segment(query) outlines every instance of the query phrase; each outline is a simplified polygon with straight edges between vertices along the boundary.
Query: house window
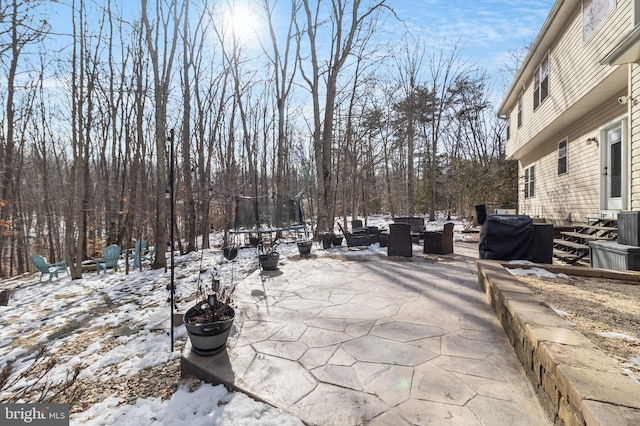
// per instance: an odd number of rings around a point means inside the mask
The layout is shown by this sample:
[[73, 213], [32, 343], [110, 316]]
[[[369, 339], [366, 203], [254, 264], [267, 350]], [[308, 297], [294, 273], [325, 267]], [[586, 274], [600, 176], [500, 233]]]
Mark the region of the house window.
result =
[[558, 175], [561, 175], [567, 173], [567, 168], [568, 146], [568, 139], [563, 139], [565, 140], [560, 141], [558, 145]]
[[547, 98], [549, 91], [549, 54], [547, 53], [538, 67], [535, 72], [534, 77], [534, 110]]
[[603, 22], [609, 13], [616, 8], [616, 0], [583, 0], [582, 5], [582, 19], [583, 41], [586, 41], [595, 30], [601, 22]]
[[523, 109], [522, 94], [520, 94], [518, 98], [517, 109], [517, 125], [519, 129], [522, 126], [523, 120]]
[[534, 197], [535, 193], [535, 165], [532, 165], [524, 169], [525, 178], [524, 187], [524, 192], [525, 198], [530, 198]]
[[509, 112], [506, 116], [505, 120], [506, 122], [506, 140], [510, 140], [510, 138], [511, 120], [510, 114]]

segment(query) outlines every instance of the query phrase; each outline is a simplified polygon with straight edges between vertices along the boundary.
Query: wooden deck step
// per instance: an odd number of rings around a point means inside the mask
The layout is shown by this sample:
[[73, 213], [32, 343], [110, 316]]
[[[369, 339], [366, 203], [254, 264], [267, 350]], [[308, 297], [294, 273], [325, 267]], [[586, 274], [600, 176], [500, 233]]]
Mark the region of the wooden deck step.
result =
[[574, 229], [562, 229], [558, 228], [554, 234], [553, 245], [553, 257], [563, 262], [575, 265], [580, 265], [589, 266], [590, 262], [590, 251], [589, 242], [594, 241], [611, 241], [617, 239], [617, 221], [605, 218], [601, 218], [584, 225], [578, 225], [571, 227]]
[[603, 236], [583, 233], [577, 232], [561, 232], [561, 234], [569, 237], [582, 239], [587, 240], [609, 240], [613, 239], [613, 237]]
[[554, 239], [553, 242], [554, 246], [562, 246], [567, 247], [571, 249], [574, 249], [583, 251], [587, 251], [589, 250], [589, 246], [587, 245], [574, 242], [561, 239]]
[[617, 227], [604, 226], [592, 225], [581, 225], [580, 228], [582, 229], [586, 229], [598, 231], [606, 231], [608, 232], [617, 231]]
[[561, 250], [557, 249], [553, 249], [553, 256], [567, 263], [575, 263], [583, 259], [584, 256], [574, 255], [576, 254], [571, 254]]

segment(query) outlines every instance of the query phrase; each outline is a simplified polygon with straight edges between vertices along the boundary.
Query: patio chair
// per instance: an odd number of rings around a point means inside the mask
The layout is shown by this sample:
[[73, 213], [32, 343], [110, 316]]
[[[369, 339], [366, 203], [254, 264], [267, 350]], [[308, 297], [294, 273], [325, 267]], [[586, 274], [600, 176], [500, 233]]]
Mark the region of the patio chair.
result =
[[379, 241], [380, 229], [376, 226], [369, 226], [366, 228], [370, 239], [372, 244], [378, 243]]
[[411, 233], [412, 242], [418, 244], [420, 239], [424, 238], [425, 224], [423, 217], [394, 217], [394, 223], [406, 223], [411, 225], [410, 233]]
[[363, 221], [361, 220], [356, 219], [351, 221], [351, 225], [352, 229], [351, 228], [351, 233], [355, 235], [366, 234], [368, 234], [368, 230], [367, 228], [363, 226]]
[[129, 254], [129, 258], [133, 259], [133, 265], [129, 264], [134, 268], [141, 268], [141, 261], [148, 261], [150, 260], [148, 256], [149, 251], [147, 247], [147, 241], [142, 239], [135, 242], [133, 253]]
[[49, 274], [49, 282], [51, 282], [53, 277], [59, 278], [58, 273], [61, 272], [65, 272], [69, 277], [69, 272], [67, 268], [66, 262], [63, 261], [55, 263], [48, 263], [44, 257], [39, 255], [32, 255], [30, 258], [35, 267], [41, 272], [41, 274], [39, 282], [40, 282], [45, 274]]
[[372, 244], [371, 240], [369, 237], [368, 233], [354, 233], [344, 230], [339, 222], [338, 223], [339, 228], [343, 234], [347, 243], [347, 248], [356, 247], [367, 247]]
[[411, 223], [393, 223], [389, 225], [389, 230], [387, 252], [388, 256], [395, 256], [412, 257], [413, 253], [413, 245], [411, 233]]
[[454, 223], [445, 223], [442, 231], [430, 231], [424, 233], [424, 248], [423, 253], [426, 254], [442, 254], [441, 255], [453, 253], [453, 233]]
[[103, 250], [103, 257], [96, 260], [96, 270], [99, 275], [101, 271], [107, 272], [107, 269], [111, 268], [115, 270], [115, 271], [119, 271], [118, 261], [121, 253], [121, 250], [120, 246], [114, 244], [107, 247]]

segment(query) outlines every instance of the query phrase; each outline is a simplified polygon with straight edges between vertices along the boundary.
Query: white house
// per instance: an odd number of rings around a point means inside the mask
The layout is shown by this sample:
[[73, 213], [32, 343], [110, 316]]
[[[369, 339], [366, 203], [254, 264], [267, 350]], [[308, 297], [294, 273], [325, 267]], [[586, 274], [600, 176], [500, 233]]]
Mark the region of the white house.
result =
[[640, 210], [640, 66], [640, 0], [557, 0], [539, 33], [498, 110], [499, 115], [507, 120], [506, 155], [519, 163], [519, 213], [545, 219], [559, 225], [586, 223], [593, 218], [616, 218], [619, 211]]

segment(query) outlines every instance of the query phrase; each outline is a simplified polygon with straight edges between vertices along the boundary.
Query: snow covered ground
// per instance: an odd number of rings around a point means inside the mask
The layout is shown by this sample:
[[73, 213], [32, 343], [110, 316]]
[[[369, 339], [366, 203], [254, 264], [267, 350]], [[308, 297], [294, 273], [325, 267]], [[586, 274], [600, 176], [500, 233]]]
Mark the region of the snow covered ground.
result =
[[[72, 372], [77, 372], [79, 381], [99, 388], [108, 383], [123, 382], [137, 377], [143, 370], [178, 361], [187, 336], [183, 325], [174, 328], [174, 350], [171, 351], [170, 328], [171, 309], [169, 301], [170, 271], [144, 269], [124, 273], [124, 260], [120, 260], [120, 271], [105, 274], [85, 273], [83, 279], [71, 281], [67, 274], [49, 284], [46, 277], [39, 283], [39, 273], [0, 282], [0, 289], [9, 289], [11, 294], [8, 306], [0, 306], [0, 365], [4, 370], [4, 378], [0, 375], [0, 402], [16, 402], [35, 403], [40, 396], [49, 399], [60, 384], [64, 383]], [[135, 399], [134, 403], [121, 397], [104, 395], [71, 416], [71, 424], [103, 425], [122, 424], [147, 424], [154, 420], [160, 424], [171, 425], [186, 421], [191, 425], [300, 425], [300, 421], [277, 409], [255, 401], [241, 393], [229, 392], [223, 387], [202, 384], [178, 387], [169, 398], [154, 395]], [[195, 296], [199, 281], [209, 284], [213, 274], [225, 285], [231, 285], [258, 268], [256, 249], [241, 249], [235, 261], [226, 261], [217, 248], [194, 252], [175, 258], [175, 297], [182, 312]], [[367, 256], [386, 255], [386, 249], [375, 244], [364, 250], [335, 249], [348, 256]], [[282, 260], [297, 253], [296, 243], [284, 243], [277, 246]], [[385, 227], [392, 219], [382, 216], [368, 220], [368, 225]], [[441, 228], [443, 219], [427, 224], [427, 229]], [[313, 249], [314, 254], [321, 256], [327, 253], [316, 243]], [[212, 235], [212, 246], [220, 242], [220, 235]], [[456, 229], [461, 229], [464, 224], [457, 222]]]

